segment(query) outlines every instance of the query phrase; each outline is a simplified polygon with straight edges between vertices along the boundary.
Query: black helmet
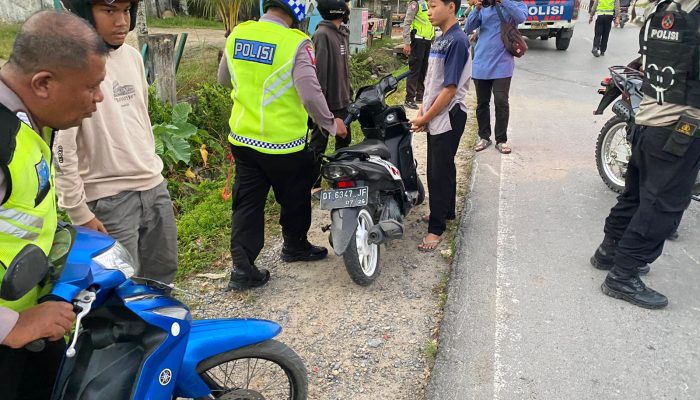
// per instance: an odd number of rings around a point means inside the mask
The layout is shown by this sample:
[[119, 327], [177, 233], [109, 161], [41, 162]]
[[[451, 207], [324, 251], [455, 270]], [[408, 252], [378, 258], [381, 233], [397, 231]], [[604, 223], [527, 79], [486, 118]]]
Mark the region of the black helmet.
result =
[[342, 19], [345, 24], [349, 21], [350, 9], [348, 5], [349, 0], [317, 0], [317, 8], [320, 14], [324, 20], [333, 20]]
[[91, 25], [95, 26], [94, 20], [91, 7], [93, 4], [104, 3], [110, 5], [117, 2], [128, 2], [133, 3], [130, 12], [130, 24], [129, 31], [132, 31], [136, 27], [137, 8], [140, 0], [62, 0], [62, 2], [67, 9], [73, 13], [87, 20]]

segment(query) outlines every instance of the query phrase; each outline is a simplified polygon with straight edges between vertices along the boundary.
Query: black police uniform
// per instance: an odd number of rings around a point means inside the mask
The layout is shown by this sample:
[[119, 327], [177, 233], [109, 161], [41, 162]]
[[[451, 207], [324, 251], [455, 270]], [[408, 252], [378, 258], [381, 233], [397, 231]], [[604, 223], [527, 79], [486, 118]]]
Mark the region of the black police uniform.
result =
[[[664, 127], [636, 126], [632, 140], [632, 155], [628, 165], [625, 188], [606, 220], [604, 231], [605, 239], [591, 260], [596, 267], [611, 270], [602, 287], [604, 293], [646, 308], [661, 308], [667, 305], [666, 297], [646, 287], [639, 277], [640, 271], [648, 270], [647, 264], [652, 263], [661, 255], [665, 239], [676, 230], [684, 212], [691, 200], [691, 193], [700, 165], [700, 120], [679, 114], [677, 123]], [[678, 3], [666, 1], [659, 4], [655, 12], [651, 14], [640, 33], [640, 44], [645, 76], [643, 87], [644, 94], [657, 100], [658, 104], [668, 103], [700, 108], [699, 44], [700, 6], [693, 10], [682, 10]]]

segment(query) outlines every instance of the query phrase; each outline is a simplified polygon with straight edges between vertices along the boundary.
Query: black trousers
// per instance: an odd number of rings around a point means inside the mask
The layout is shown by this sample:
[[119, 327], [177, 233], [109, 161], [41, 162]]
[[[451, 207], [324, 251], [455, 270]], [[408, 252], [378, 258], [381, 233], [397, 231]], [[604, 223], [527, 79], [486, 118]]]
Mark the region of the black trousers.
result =
[[446, 219], [455, 219], [456, 209], [456, 168], [454, 160], [465, 126], [467, 118], [466, 112], [462, 111], [459, 105], [455, 105], [449, 113], [452, 130], [438, 135], [428, 134], [427, 180], [428, 184], [430, 217], [428, 232], [437, 235], [442, 235], [446, 228]]
[[406, 90], [406, 101], [416, 101], [420, 102], [423, 100], [424, 88], [424, 83], [427, 71], [431, 44], [431, 40], [419, 39], [414, 38], [411, 42], [411, 53], [408, 59], [410, 75], [408, 76]]
[[231, 249], [233, 264], [245, 269], [253, 265], [264, 244], [265, 206], [270, 187], [272, 189], [276, 200], [281, 206], [280, 224], [285, 238], [296, 239], [305, 238], [310, 227], [311, 219], [311, 205], [310, 192], [314, 177], [315, 160], [312, 152], [307, 149], [289, 154], [264, 154], [250, 148], [239, 146], [230, 146], [235, 160], [236, 170], [232, 198], [232, 216]]
[[[329, 133], [321, 129], [318, 125], [314, 125], [311, 136], [309, 147], [313, 152], [316, 160], [314, 187], [320, 187], [321, 182], [320, 177], [321, 157], [326, 151], [329, 139]], [[350, 127], [347, 127], [348, 134], [345, 138], [335, 137], [335, 148], [336, 150], [350, 146], [352, 140]], [[334, 117], [339, 118], [344, 120], [348, 115], [347, 109], [332, 111]]]
[[668, 128], [638, 126], [633, 139], [632, 148], [632, 155], [628, 165], [625, 188], [606, 220], [604, 231], [607, 237], [618, 241], [615, 260], [615, 267], [618, 273], [630, 276], [636, 274], [637, 267], [654, 262], [661, 254], [666, 237], [677, 229], [684, 212], [691, 200], [691, 191], [700, 168], [700, 141], [697, 137], [692, 142], [683, 156], [675, 155], [663, 150], [671, 132]]
[[50, 398], [67, 344], [62, 340], [53, 342], [49, 342], [44, 350], [40, 352], [31, 352], [24, 349], [15, 349], [5, 346], [0, 346], [0, 397], [4, 400], [46, 400]]
[[595, 32], [593, 48], [595, 49], [599, 49], [601, 53], [605, 53], [607, 49], [608, 40], [614, 18], [614, 15], [598, 15], [596, 19], [595, 26]]
[[495, 125], [495, 135], [496, 143], [503, 143], [507, 142], [507, 131], [509, 119], [509, 92], [511, 81], [511, 77], [491, 80], [482, 80], [474, 79], [477, 98], [477, 104], [476, 113], [478, 125], [478, 134], [481, 139], [490, 140], [491, 133], [490, 114], [490, 109], [491, 93], [493, 93], [494, 98], [496, 122]]

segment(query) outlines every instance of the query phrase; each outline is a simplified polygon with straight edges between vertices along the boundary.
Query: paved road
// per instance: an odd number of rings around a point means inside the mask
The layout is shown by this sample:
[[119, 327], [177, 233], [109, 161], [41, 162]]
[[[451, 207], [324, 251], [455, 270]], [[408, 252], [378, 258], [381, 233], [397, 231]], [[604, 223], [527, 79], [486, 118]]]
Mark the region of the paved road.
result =
[[610, 64], [624, 64], [636, 56], [638, 27], [613, 30], [607, 55], [597, 59], [590, 56], [593, 28], [580, 20], [568, 52], [555, 52], [553, 42], [530, 41], [530, 51], [518, 64], [511, 92], [511, 156], [501, 156], [492, 148], [478, 155], [472, 195], [461, 228], [461, 244], [451, 283], [437, 362], [429, 389], [428, 399], [700, 399], [700, 245], [694, 236], [700, 233], [700, 203], [692, 204], [681, 225], [679, 242], [669, 243], [645, 282], [670, 297], [669, 308], [659, 311], [644, 310], [603, 295], [599, 289], [605, 274], [591, 267], [588, 260], [602, 238], [603, 221], [616, 197], [601, 182], [595, 167], [594, 148], [597, 133], [609, 115], [594, 118], [592, 111], [598, 103], [597, 86]]

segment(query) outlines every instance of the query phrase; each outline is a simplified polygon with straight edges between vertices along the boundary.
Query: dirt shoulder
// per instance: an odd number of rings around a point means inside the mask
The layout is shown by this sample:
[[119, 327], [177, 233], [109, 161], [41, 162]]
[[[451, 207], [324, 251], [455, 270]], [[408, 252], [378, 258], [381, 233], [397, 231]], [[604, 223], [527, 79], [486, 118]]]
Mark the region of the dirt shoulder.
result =
[[[224, 48], [226, 40], [224, 36], [225, 31], [223, 29], [201, 28], [149, 28], [148, 30], [150, 34], [157, 34], [161, 33], [174, 34], [180, 34], [184, 32], [188, 33], [188, 37], [185, 48], [188, 50], [196, 47], [207, 46], [212, 46], [220, 49]], [[127, 43], [138, 48], [136, 33], [132, 32], [127, 37]]]
[[[428, 254], [420, 253], [416, 247], [428, 228], [418, 220], [420, 216], [428, 212], [427, 202], [412, 210], [407, 219], [405, 238], [381, 249], [381, 275], [371, 287], [361, 287], [351, 282], [341, 258], [331, 255], [322, 262], [286, 264], [280, 260], [281, 238], [269, 238], [257, 264], [271, 271], [272, 278], [267, 286], [243, 294], [222, 292], [228, 276], [217, 279], [194, 277], [189, 282], [188, 289], [211, 295], [212, 303], [193, 309], [197, 318], [233, 317], [263, 318], [279, 322], [284, 327], [279, 339], [294, 349], [304, 360], [309, 371], [310, 399], [422, 399], [433, 359], [426, 355], [426, 347], [436, 335], [440, 313], [437, 287], [450, 268], [449, 255], [452, 244], [444, 242], [438, 251]], [[327, 246], [328, 238], [320, 229], [330, 221], [329, 214], [315, 207], [310, 235], [311, 242]], [[425, 183], [426, 134], [419, 134], [413, 139], [421, 177]], [[457, 157], [459, 171], [464, 172], [468, 161], [473, 155], [467, 144], [469, 135], [465, 134]], [[230, 259], [222, 260], [217, 272], [229, 271]], [[469, 178], [459, 172], [458, 185], [465, 188]]]

